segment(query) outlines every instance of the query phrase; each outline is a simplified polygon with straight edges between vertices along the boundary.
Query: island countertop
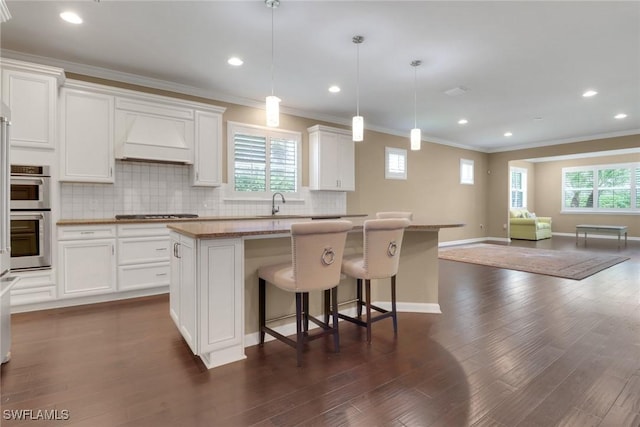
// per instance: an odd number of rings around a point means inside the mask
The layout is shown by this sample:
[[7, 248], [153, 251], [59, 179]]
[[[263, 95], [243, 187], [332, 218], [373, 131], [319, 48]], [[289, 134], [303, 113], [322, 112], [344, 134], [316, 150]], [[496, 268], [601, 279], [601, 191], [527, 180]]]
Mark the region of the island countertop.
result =
[[[291, 224], [309, 221], [309, 218], [283, 218], [281, 219], [263, 219], [236, 221], [196, 221], [172, 223], [168, 225], [170, 229], [193, 238], [201, 239], [220, 238], [234, 238], [252, 236], [279, 234], [290, 234]], [[446, 223], [434, 224], [418, 220], [414, 220], [407, 229], [410, 231], [437, 231], [442, 228], [452, 228], [465, 226], [461, 223]], [[354, 224], [354, 231], [361, 230], [365, 220], [370, 218], [354, 217], [347, 219]]]

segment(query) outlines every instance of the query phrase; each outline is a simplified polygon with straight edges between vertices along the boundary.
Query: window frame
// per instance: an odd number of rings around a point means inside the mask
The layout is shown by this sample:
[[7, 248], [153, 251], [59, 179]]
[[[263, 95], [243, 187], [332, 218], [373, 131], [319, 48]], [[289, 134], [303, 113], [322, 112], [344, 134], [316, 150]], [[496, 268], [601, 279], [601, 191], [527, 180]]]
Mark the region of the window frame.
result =
[[[296, 144], [296, 192], [281, 192], [286, 196], [293, 198], [299, 197], [301, 193], [302, 175], [302, 134], [301, 132], [237, 122], [227, 121], [227, 174], [228, 194], [231, 198], [239, 200], [271, 200], [274, 192], [266, 189], [266, 191], [236, 191], [235, 186], [235, 133], [264, 137], [266, 141], [265, 149], [268, 157], [270, 152], [270, 144], [272, 139], [283, 139], [294, 140]], [[270, 168], [269, 160], [267, 157], [266, 174], [266, 181], [268, 185], [269, 180]]]
[[[603, 164], [569, 167], [562, 168], [561, 173], [561, 213], [578, 213], [601, 214], [636, 214], [640, 213], [640, 203], [638, 199], [640, 192], [637, 186], [640, 181], [638, 174], [640, 174], [640, 162], [634, 162], [630, 163]], [[629, 208], [602, 208], [598, 207], [599, 197], [599, 191], [611, 188], [607, 187], [599, 188], [599, 172], [607, 169], [628, 169], [630, 173], [629, 178], [629, 191], [630, 193]], [[570, 172], [593, 172], [593, 188], [591, 189], [593, 194], [592, 207], [570, 207], [565, 206], [566, 180], [566, 175]]]
[[[461, 158], [460, 161], [460, 184], [469, 185], [474, 185], [475, 173], [474, 160], [467, 159]], [[465, 171], [470, 169], [470, 179], [465, 172]]]
[[[402, 180], [407, 180], [408, 172], [408, 163], [407, 150], [399, 148], [391, 147], [385, 147], [385, 179]], [[404, 171], [390, 171], [390, 155], [396, 155], [401, 156], [404, 160]]]
[[[512, 209], [527, 209], [528, 187], [528, 169], [523, 167], [511, 166], [509, 169], [509, 207]], [[513, 206], [513, 201], [512, 192], [514, 191], [513, 182], [513, 172], [519, 172], [522, 176], [522, 206]]]

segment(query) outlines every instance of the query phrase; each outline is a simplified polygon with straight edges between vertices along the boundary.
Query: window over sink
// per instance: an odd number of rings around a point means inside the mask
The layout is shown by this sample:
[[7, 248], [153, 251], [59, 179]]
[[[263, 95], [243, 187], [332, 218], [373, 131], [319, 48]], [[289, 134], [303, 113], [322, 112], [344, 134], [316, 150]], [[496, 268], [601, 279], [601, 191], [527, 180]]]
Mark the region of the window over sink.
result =
[[301, 133], [297, 132], [232, 122], [228, 122], [228, 181], [235, 194], [255, 198], [271, 197], [272, 192], [281, 192], [287, 194], [295, 194], [299, 191], [301, 180]]

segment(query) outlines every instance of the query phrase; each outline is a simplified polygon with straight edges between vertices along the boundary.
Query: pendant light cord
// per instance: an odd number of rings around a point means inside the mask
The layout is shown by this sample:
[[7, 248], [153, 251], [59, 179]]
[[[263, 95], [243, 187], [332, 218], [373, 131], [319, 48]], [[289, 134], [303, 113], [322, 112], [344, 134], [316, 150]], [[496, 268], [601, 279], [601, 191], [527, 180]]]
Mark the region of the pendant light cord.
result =
[[274, 7], [271, 7], [271, 94], [273, 97], [274, 93]]
[[417, 66], [414, 66], [414, 128], [417, 128]]
[[360, 117], [359, 110], [359, 43], [356, 43], [357, 50], [357, 54], [356, 75], [356, 98], [357, 104], [356, 115]]

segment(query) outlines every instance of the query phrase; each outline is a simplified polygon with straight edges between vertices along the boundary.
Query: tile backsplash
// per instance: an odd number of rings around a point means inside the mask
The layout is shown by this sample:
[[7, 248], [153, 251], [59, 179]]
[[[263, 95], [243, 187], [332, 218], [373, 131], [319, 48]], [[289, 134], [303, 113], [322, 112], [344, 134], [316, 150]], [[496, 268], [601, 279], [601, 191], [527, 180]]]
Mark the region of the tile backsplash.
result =
[[[165, 213], [194, 213], [200, 216], [244, 216], [267, 215], [271, 214], [271, 200], [235, 200], [231, 198], [227, 183], [217, 188], [191, 186], [190, 166], [153, 163], [116, 161], [115, 176], [115, 184], [61, 183], [61, 219], [74, 219], [111, 218], [118, 214]], [[346, 214], [346, 192], [311, 191], [304, 186], [295, 200], [288, 198], [284, 205], [277, 201], [281, 214]]]

